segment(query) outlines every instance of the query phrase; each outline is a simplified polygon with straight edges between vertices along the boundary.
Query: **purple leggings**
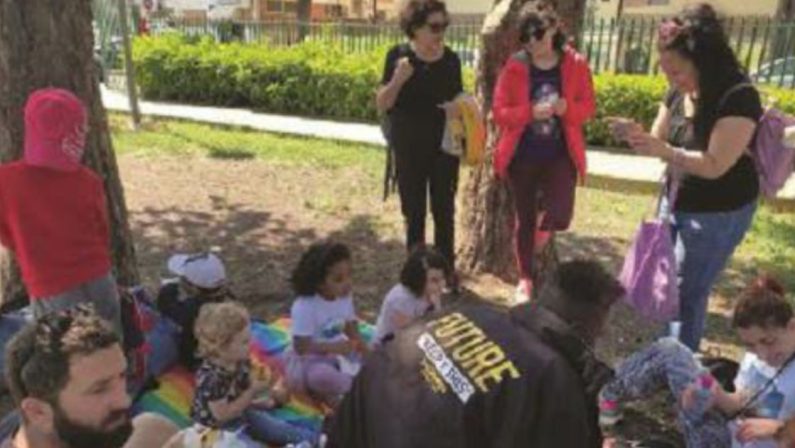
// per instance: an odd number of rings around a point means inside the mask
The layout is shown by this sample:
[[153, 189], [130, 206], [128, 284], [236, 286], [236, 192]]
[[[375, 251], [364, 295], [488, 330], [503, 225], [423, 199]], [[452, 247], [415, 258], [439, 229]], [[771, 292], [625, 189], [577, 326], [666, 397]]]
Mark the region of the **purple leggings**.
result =
[[577, 173], [569, 157], [559, 157], [551, 161], [539, 163], [514, 163], [510, 166], [509, 175], [514, 201], [516, 214], [515, 237], [515, 251], [521, 278], [531, 279], [533, 273], [535, 242], [534, 236], [539, 212], [544, 212], [544, 216], [539, 228], [550, 231], [566, 230], [569, 226], [572, 218], [575, 198]]
[[292, 354], [290, 359], [287, 374], [289, 387], [294, 390], [307, 392], [314, 396], [328, 402], [335, 402], [350, 389], [354, 377], [340, 371], [337, 361], [334, 357], [314, 355], [302, 355]]

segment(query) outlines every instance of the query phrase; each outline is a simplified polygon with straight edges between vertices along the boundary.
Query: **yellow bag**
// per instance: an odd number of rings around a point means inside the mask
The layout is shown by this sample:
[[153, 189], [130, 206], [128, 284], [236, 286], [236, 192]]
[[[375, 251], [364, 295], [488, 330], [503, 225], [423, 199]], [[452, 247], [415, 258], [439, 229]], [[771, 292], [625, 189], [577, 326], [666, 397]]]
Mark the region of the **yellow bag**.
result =
[[459, 157], [464, 164], [471, 166], [476, 166], [483, 162], [485, 157], [486, 135], [486, 128], [480, 104], [473, 95], [461, 92], [453, 101], [460, 114], [459, 118], [451, 119], [447, 121], [442, 149], [449, 154]]

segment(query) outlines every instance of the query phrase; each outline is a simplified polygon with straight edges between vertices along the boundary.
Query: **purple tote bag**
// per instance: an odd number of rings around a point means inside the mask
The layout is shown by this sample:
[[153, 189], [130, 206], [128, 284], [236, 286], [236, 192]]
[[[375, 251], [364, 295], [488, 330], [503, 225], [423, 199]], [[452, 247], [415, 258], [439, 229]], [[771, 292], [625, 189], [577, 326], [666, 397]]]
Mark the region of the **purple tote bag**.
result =
[[[655, 219], [645, 220], [641, 223], [634, 240], [625, 258], [619, 279], [626, 290], [626, 302], [640, 314], [646, 318], [658, 321], [669, 321], [677, 317], [679, 312], [679, 294], [676, 264], [669, 211], [672, 206], [674, 194], [668, 194], [668, 208]], [[669, 189], [675, 194], [676, 187]]]

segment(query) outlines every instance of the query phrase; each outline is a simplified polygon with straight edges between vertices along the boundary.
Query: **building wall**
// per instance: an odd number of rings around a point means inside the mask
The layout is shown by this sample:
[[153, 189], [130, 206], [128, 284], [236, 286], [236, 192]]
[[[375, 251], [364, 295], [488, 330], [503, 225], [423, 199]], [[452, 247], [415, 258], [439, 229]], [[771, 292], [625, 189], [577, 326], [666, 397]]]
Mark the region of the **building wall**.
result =
[[447, 0], [446, 3], [447, 8], [450, 13], [456, 15], [480, 15], [487, 14], [490, 10], [494, 0]]

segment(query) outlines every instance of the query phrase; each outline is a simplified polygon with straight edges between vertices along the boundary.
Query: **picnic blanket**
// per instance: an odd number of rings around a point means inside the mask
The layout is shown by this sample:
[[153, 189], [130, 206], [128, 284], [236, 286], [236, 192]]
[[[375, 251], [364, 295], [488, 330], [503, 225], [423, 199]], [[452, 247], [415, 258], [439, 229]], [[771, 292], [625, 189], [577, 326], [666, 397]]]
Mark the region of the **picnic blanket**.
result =
[[[134, 413], [151, 412], [161, 414], [183, 428], [189, 426], [192, 422], [189, 415], [194, 391], [194, 382], [193, 373], [180, 366], [175, 366], [157, 378], [158, 387], [142, 395], [134, 405]], [[260, 366], [278, 377], [283, 377], [285, 370], [285, 353], [290, 343], [290, 318], [282, 318], [270, 323], [255, 320], [252, 324], [251, 352], [253, 368]], [[313, 400], [306, 396], [292, 394], [289, 401], [286, 405], [272, 411], [272, 415], [289, 423], [315, 430], [320, 430], [325, 411]], [[360, 324], [360, 331], [366, 340], [370, 340], [373, 334], [373, 326], [366, 324]]]

